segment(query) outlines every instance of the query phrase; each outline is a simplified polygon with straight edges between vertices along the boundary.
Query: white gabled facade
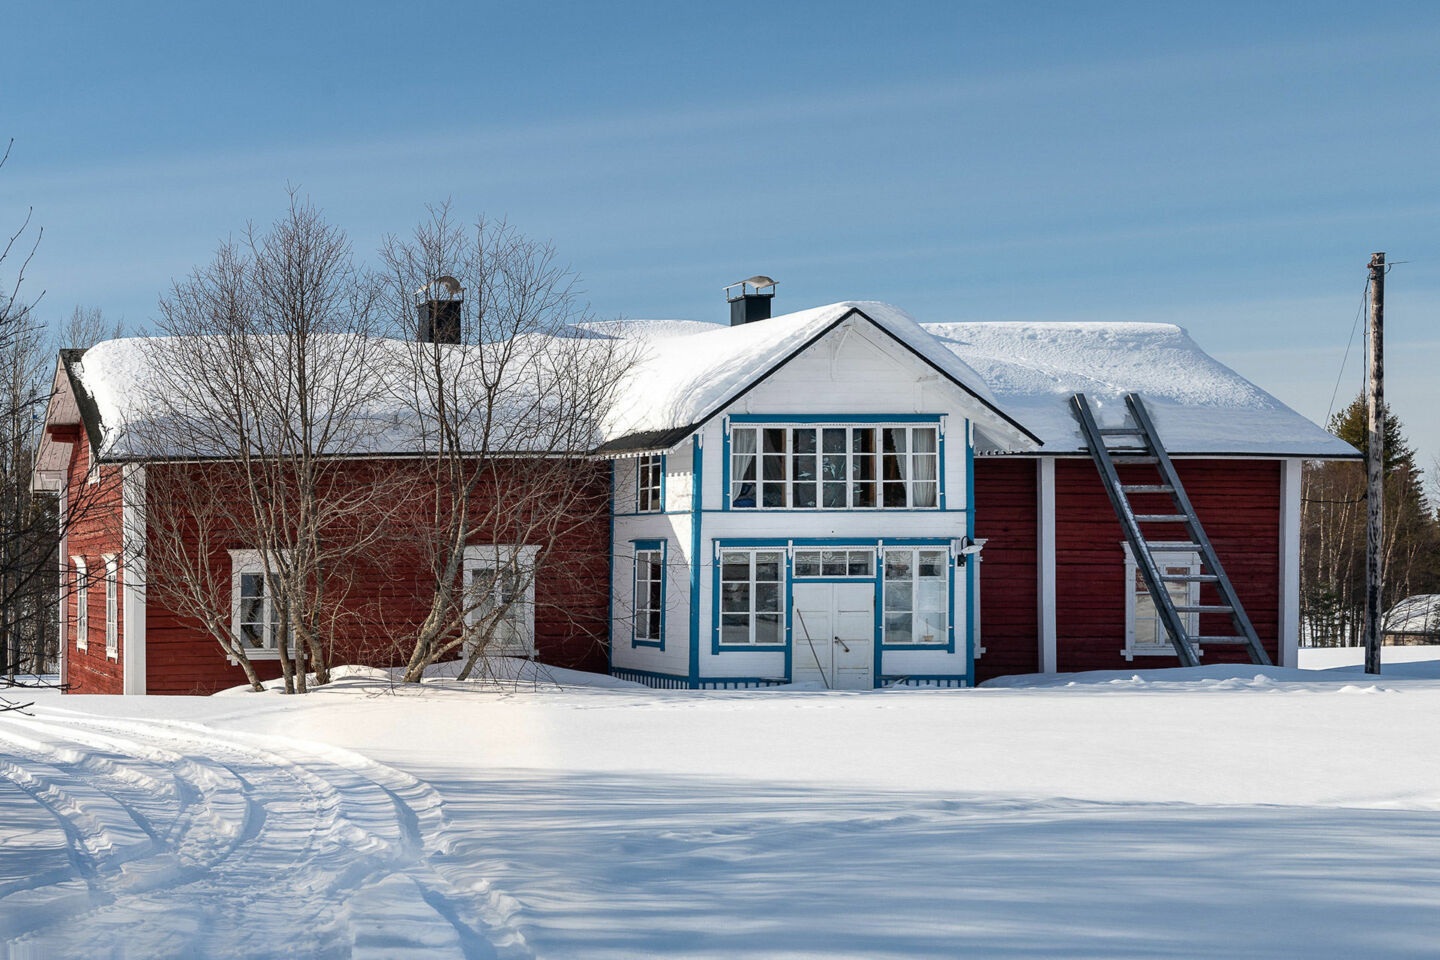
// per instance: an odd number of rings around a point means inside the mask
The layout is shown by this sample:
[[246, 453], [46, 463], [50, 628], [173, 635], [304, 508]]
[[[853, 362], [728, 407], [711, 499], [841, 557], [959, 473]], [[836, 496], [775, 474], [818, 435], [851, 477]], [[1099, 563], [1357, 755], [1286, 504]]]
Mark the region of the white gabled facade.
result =
[[[898, 682], [958, 686], [972, 683], [978, 556], [974, 549], [971, 502], [975, 419], [998, 423], [995, 412], [865, 315], [855, 312], [748, 387], [668, 450], [613, 459], [612, 613], [611, 668], [615, 674], [661, 686], [726, 687], [809, 681], [830, 687], [868, 688]], [[663, 479], [657, 492], [653, 456], [663, 457]], [[764, 453], [782, 445], [784, 455]]]

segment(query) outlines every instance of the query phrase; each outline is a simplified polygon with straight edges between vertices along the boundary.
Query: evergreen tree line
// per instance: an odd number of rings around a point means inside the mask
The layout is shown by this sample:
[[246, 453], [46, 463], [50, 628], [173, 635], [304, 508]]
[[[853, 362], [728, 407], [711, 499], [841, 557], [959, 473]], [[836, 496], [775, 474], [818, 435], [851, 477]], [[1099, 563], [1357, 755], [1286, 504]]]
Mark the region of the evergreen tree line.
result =
[[[1301, 566], [1301, 610], [1302, 644], [1313, 646], [1350, 646], [1362, 643], [1365, 585], [1366, 518], [1366, 477], [1362, 461], [1319, 461], [1306, 463], [1302, 484]], [[1440, 515], [1425, 493], [1423, 471], [1416, 463], [1414, 450], [1405, 439], [1402, 423], [1387, 405], [1383, 410], [1383, 475], [1385, 528], [1382, 549], [1384, 580], [1382, 602], [1386, 610], [1407, 597], [1440, 593]], [[1326, 424], [1331, 432], [1364, 452], [1368, 446], [1366, 401], [1362, 394]], [[1439, 615], [1427, 627], [1440, 634]]]

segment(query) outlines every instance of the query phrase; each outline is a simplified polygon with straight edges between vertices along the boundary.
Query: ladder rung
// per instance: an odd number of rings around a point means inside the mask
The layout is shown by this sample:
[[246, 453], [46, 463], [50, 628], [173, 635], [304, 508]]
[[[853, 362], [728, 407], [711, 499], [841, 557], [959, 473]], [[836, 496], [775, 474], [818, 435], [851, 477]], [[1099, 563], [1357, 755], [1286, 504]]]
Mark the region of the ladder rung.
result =
[[1098, 432], [1102, 435], [1106, 436], [1115, 435], [1143, 435], [1144, 431], [1138, 427], [1113, 427], [1111, 428], [1100, 428]]
[[1205, 605], [1178, 605], [1174, 606], [1174, 610], [1179, 613], [1198, 613], [1202, 614], [1213, 613], [1228, 613], [1233, 612], [1233, 607], [1229, 605]]
[[1169, 484], [1121, 484], [1121, 489], [1127, 493], [1174, 493], [1174, 487]]
[[1198, 550], [1201, 544], [1185, 541], [1146, 541], [1145, 544], [1148, 549], [1152, 551], [1159, 550]]
[[1148, 523], [1174, 523], [1187, 522], [1191, 519], [1185, 514], [1137, 514], [1133, 516], [1137, 522]]
[[1117, 464], [1158, 464], [1158, 458], [1151, 456], [1114, 456], [1111, 461]]
[[1188, 638], [1192, 644], [1198, 644], [1203, 645], [1208, 644], [1212, 645], [1217, 644], [1231, 644], [1236, 645], [1249, 644], [1249, 639], [1243, 636], [1193, 636]]
[[1218, 582], [1218, 576], [1211, 574], [1168, 574], [1160, 576], [1160, 580], [1167, 582]]

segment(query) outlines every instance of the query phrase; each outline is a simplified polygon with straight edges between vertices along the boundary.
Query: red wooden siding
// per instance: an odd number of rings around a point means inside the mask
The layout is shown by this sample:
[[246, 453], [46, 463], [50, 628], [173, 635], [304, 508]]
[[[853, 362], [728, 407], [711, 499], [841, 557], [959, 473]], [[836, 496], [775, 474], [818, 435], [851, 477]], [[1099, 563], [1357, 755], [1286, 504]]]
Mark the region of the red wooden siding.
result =
[[975, 662], [976, 683], [1000, 675], [1038, 672], [1037, 521], [1038, 468], [1036, 460], [1011, 458], [977, 458], [975, 462], [975, 537], [988, 539], [980, 566], [981, 641], [986, 653]]
[[[606, 668], [608, 613], [608, 519], [603, 510], [580, 510], [567, 522], [548, 556], [542, 558], [535, 585], [535, 640], [538, 659], [553, 665], [603, 672]], [[429, 612], [428, 562], [420, 548], [402, 536], [388, 540], [343, 570], [346, 594], [335, 619], [331, 662], [383, 666], [404, 664], [410, 652], [401, 639]], [[147, 604], [147, 692], [159, 694], [204, 694], [247, 682], [242, 669], [229, 663], [214, 639], [196, 622], [164, 606], [162, 585], [153, 585]], [[361, 461], [348, 468], [344, 482], [357, 484], [384, 483], [408, 477], [415, 464], [405, 461]], [[230, 550], [254, 547], [234, 536], [217, 544], [210, 558], [213, 571], [229, 580]], [[608, 495], [608, 465], [595, 464], [587, 481], [601, 504]], [[254, 667], [263, 680], [280, 676], [278, 661], [256, 659]], [[513, 543], [501, 522], [474, 542]], [[146, 482], [151, 489], [167, 480], [168, 467], [151, 466]], [[486, 501], [476, 504], [476, 515], [504, 516]], [[486, 493], [505, 488], [504, 484], [482, 485]], [[417, 503], [417, 518], [425, 507]]]
[[[1066, 671], [1174, 666], [1174, 658], [1147, 656], [1128, 662], [1123, 656], [1127, 589], [1121, 529], [1091, 460], [1063, 457], [1056, 462], [1056, 617], [1058, 669]], [[976, 662], [977, 681], [1004, 674], [1038, 671], [1037, 461], [1028, 459], [979, 458], [976, 462], [976, 537], [988, 538], [981, 567], [981, 616], [984, 656]], [[1201, 520], [1271, 658], [1277, 658], [1280, 597], [1280, 465], [1279, 461], [1217, 460], [1177, 460], [1177, 468]], [[1205, 663], [1246, 661], [1243, 648], [1212, 646], [1204, 649]], [[1209, 615], [1200, 618], [1201, 633], [1233, 634], [1228, 616]], [[1168, 496], [1133, 498], [1140, 512], [1172, 512]], [[1133, 482], [1155, 482], [1155, 473], [1142, 466], [1121, 466], [1122, 477]], [[1167, 539], [1183, 539], [1182, 527], [1158, 528], [1152, 532]], [[1201, 588], [1201, 603], [1218, 603], [1213, 586]]]
[[[105, 565], [102, 555], [112, 554], [121, 560], [121, 471], [119, 467], [101, 467], [97, 484], [87, 484], [90, 446], [83, 431], [77, 431], [69, 466], [67, 498], [71, 517], [68, 533], [66, 616], [67, 669], [71, 692], [89, 694], [118, 694], [123, 692], [122, 668], [124, 648], [123, 598], [117, 593], [117, 651], [115, 660], [106, 657]], [[80, 650], [77, 644], [76, 625], [78, 597], [75, 566], [70, 557], [82, 556], [87, 568], [87, 611], [88, 617], [87, 650]]]
[[[1175, 666], [1174, 658], [1147, 656], [1129, 662], [1123, 658], [1126, 584], [1121, 529], [1092, 461], [1076, 458], [1056, 460], [1056, 548], [1057, 664], [1060, 671]], [[1280, 466], [1278, 461], [1218, 460], [1179, 460], [1176, 467], [1204, 527], [1271, 657], [1276, 658], [1280, 599], [1279, 572]], [[1204, 649], [1204, 663], [1247, 661], [1242, 648], [1216, 646]], [[1132, 498], [1138, 511], [1159, 513], [1173, 510], [1168, 495]], [[1155, 472], [1143, 465], [1120, 466], [1121, 478], [1130, 482], [1155, 482]], [[1201, 633], [1233, 634], [1229, 619], [1223, 616], [1202, 616]], [[1184, 539], [1182, 526], [1150, 527], [1146, 531], [1170, 539]], [[1204, 586], [1200, 596], [1202, 603], [1219, 603], [1213, 587]]]

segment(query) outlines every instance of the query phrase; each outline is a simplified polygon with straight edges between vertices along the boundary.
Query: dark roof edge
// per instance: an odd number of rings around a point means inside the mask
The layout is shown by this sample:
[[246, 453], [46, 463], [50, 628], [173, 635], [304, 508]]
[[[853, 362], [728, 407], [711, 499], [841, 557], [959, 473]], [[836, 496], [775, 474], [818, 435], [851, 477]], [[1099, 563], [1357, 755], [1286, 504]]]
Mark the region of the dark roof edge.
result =
[[79, 363], [86, 352], [85, 348], [62, 348], [59, 352], [61, 365], [64, 370], [71, 389], [86, 432], [93, 456], [100, 450], [103, 434], [98, 406], [83, 384], [73, 368], [75, 364]]

